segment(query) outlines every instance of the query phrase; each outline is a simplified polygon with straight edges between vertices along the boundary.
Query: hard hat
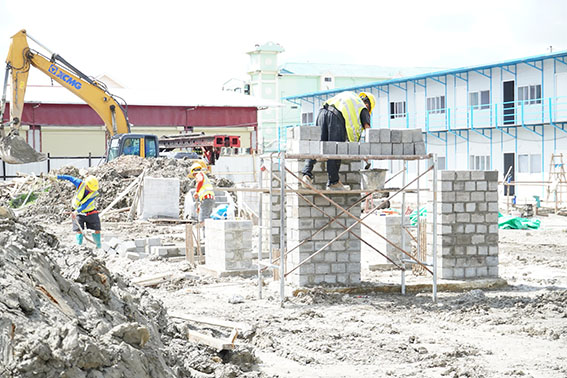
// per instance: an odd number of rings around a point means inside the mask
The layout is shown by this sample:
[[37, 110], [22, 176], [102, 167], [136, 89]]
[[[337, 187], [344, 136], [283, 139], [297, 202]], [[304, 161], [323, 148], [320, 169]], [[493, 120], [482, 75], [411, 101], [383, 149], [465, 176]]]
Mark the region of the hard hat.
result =
[[371, 114], [375, 106], [376, 102], [374, 95], [370, 93], [366, 92], [362, 92], [358, 94], [360, 95], [359, 96], [363, 101], [367, 98], [370, 103], [370, 107], [369, 112]]
[[190, 166], [190, 171], [188, 175], [189, 178], [194, 178], [196, 173], [205, 169], [205, 168], [202, 163], [203, 162], [198, 161], [194, 163], [193, 163], [191, 167]]
[[97, 178], [93, 176], [87, 176], [85, 180], [86, 186], [88, 190], [93, 192], [98, 190], [99, 188], [99, 182]]

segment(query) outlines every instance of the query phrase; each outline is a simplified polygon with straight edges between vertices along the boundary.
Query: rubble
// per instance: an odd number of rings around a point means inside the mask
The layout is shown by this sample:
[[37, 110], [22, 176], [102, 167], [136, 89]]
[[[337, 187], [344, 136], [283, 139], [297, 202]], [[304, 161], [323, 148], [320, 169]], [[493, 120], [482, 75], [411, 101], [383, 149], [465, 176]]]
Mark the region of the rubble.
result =
[[[146, 169], [146, 177], [169, 178], [178, 178], [180, 182], [180, 207], [184, 203], [183, 199], [186, 193], [195, 186], [194, 180], [187, 177], [192, 162], [191, 160], [163, 158], [147, 159], [131, 156], [122, 156], [106, 164], [84, 170], [68, 166], [49, 172], [55, 175], [69, 175], [80, 178], [89, 175], [95, 175], [100, 181], [100, 195], [97, 201], [97, 206], [100, 212], [111, 204], [114, 199], [121, 193]], [[33, 217], [40, 215], [46, 220], [60, 222], [69, 218], [70, 204], [76, 189], [68, 182], [59, 180], [50, 184], [48, 191], [40, 192], [37, 200], [22, 209], [22, 215]], [[116, 211], [122, 209], [130, 208], [137, 190], [132, 190], [115, 204], [105, 219], [109, 221], [125, 221], [128, 217], [128, 211]], [[215, 187], [228, 187], [233, 186], [232, 181], [210, 175], [210, 179]], [[0, 192], [0, 204], [7, 205], [11, 199], [11, 192], [5, 189]], [[180, 214], [184, 213], [181, 208]]]
[[[163, 304], [147, 291], [132, 285], [128, 279], [109, 271], [103, 259], [94, 256], [91, 249], [83, 247], [66, 247], [54, 236], [33, 222], [23, 222], [4, 208], [0, 208], [0, 345], [0, 377], [188, 377], [196, 372], [206, 374], [216, 370], [232, 370], [237, 375], [243, 374], [238, 366], [229, 366], [220, 359], [216, 362], [216, 352], [186, 340], [186, 325], [170, 322]], [[254, 373], [248, 376], [260, 376]]]

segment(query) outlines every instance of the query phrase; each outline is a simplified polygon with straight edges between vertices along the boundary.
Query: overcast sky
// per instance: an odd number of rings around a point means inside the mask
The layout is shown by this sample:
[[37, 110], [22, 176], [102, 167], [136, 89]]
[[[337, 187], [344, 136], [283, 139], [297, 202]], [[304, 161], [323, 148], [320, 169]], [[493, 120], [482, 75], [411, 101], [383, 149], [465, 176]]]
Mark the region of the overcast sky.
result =
[[26, 29], [31, 36], [91, 77], [106, 73], [123, 85], [133, 88], [156, 88], [195, 91], [205, 88], [217, 90], [230, 78], [247, 79], [248, 53], [257, 44], [273, 41], [283, 46], [285, 50], [278, 62], [306, 62], [455, 68], [548, 53], [551, 45], [554, 51], [567, 50], [567, 1], [560, 0], [392, 1], [370, 0], [366, 2], [292, 0], [278, 1], [140, 0], [0, 0], [0, 56], [4, 57], [8, 50], [11, 36], [21, 29]]

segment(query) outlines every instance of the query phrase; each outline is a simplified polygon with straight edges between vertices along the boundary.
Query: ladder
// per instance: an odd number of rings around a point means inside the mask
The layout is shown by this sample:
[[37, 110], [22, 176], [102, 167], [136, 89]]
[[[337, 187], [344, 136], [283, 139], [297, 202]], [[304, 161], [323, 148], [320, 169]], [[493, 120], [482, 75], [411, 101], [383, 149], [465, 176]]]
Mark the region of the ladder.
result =
[[552, 154], [550, 162], [549, 171], [547, 190], [546, 201], [549, 201], [550, 197], [552, 193], [554, 194], [555, 208], [555, 213], [559, 212], [558, 211], [558, 204], [563, 202], [563, 192], [565, 189], [565, 184], [567, 184], [567, 173], [565, 170], [565, 164], [563, 158], [563, 153], [560, 154]]

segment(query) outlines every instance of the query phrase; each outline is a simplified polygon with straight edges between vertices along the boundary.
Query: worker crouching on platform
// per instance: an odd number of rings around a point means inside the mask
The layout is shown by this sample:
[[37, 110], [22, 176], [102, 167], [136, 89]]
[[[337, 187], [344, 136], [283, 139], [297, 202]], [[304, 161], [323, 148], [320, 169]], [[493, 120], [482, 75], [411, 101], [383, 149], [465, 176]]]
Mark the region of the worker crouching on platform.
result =
[[73, 229], [76, 233], [76, 241], [78, 245], [82, 245], [84, 236], [82, 230], [86, 228], [93, 231], [92, 236], [97, 248], [101, 248], [101, 222], [95, 206], [95, 200], [99, 195], [99, 182], [97, 178], [93, 176], [88, 176], [83, 180], [67, 175], [58, 175], [57, 179], [70, 181], [77, 189], [72, 202], [73, 214], [72, 212], [73, 222]]
[[199, 201], [198, 221], [203, 227], [205, 219], [210, 218], [215, 202], [215, 198], [213, 186], [206, 174], [207, 168], [207, 164], [201, 160], [193, 164], [190, 169], [189, 178], [195, 178], [196, 182], [196, 190], [194, 196], [195, 199]]
[[[370, 93], [364, 92], [357, 94], [350, 91], [346, 91], [338, 94], [325, 102], [319, 112], [316, 123], [321, 128], [321, 141], [348, 142], [358, 142], [364, 129], [370, 128], [371, 114], [376, 102], [375, 97]], [[339, 179], [339, 169], [342, 161], [332, 159], [327, 161], [327, 169], [328, 177], [327, 190], [350, 190], [350, 187], [341, 183]], [[302, 176], [303, 186], [306, 188], [313, 184], [313, 176], [312, 171], [316, 160], [308, 159], [302, 171], [303, 177]]]

